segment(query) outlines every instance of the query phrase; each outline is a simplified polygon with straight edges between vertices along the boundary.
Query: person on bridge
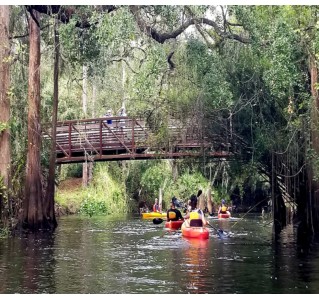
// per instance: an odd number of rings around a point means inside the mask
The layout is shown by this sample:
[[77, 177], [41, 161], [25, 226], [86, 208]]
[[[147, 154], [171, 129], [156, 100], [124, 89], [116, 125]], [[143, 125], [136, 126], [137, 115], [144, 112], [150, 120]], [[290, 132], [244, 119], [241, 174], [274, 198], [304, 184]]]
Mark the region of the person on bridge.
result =
[[127, 115], [125, 109], [125, 108], [123, 105], [118, 112], [118, 115], [122, 117], [126, 117]]
[[204, 213], [199, 209], [197, 209], [197, 199], [196, 195], [192, 195], [190, 199], [191, 211], [187, 213], [184, 217], [186, 227], [202, 227], [208, 224], [208, 222], [205, 218]]
[[[127, 115], [125, 109], [125, 108], [123, 105], [118, 112], [118, 115], [121, 117], [126, 117]], [[125, 120], [120, 120], [119, 126], [121, 129], [125, 128]]]
[[[105, 117], [112, 117], [112, 110], [111, 109], [107, 110], [107, 111], [105, 115]], [[108, 125], [111, 125], [112, 123], [112, 119], [108, 119], [107, 122]]]
[[161, 212], [161, 211], [158, 199], [156, 198], [155, 197], [155, 202], [153, 206], [153, 212]]
[[181, 212], [177, 209], [176, 208], [174, 202], [171, 202], [170, 204], [170, 208], [167, 212], [167, 221], [174, 221], [183, 220], [183, 218]]

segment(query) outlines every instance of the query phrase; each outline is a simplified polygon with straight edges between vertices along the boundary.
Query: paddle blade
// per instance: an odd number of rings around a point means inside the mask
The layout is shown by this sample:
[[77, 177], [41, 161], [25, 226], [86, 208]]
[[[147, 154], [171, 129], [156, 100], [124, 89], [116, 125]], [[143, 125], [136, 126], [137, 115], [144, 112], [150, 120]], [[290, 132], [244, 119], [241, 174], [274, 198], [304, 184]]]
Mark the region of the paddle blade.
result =
[[161, 224], [163, 221], [163, 219], [159, 218], [154, 218], [153, 221], [153, 223], [157, 225], [157, 224]]
[[228, 234], [224, 231], [222, 229], [218, 229], [213, 226], [212, 225], [208, 223], [209, 226], [215, 230], [220, 238], [223, 238], [228, 236]]

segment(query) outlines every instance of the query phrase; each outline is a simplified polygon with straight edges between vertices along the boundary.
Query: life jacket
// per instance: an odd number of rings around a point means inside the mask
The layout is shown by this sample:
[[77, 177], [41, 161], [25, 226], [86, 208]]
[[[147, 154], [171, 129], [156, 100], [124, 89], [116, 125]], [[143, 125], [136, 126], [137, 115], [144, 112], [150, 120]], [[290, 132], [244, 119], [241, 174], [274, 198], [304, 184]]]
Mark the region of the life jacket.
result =
[[202, 227], [203, 225], [201, 214], [197, 211], [194, 211], [190, 212], [190, 226], [193, 227]]
[[199, 211], [193, 211], [191, 212], [190, 213], [190, 220], [201, 219], [201, 215], [197, 212]]
[[159, 205], [155, 204], [153, 206], [153, 212], [155, 212], [159, 211]]
[[221, 208], [221, 212], [224, 213], [228, 212], [227, 211], [227, 207], [226, 206], [222, 206]]

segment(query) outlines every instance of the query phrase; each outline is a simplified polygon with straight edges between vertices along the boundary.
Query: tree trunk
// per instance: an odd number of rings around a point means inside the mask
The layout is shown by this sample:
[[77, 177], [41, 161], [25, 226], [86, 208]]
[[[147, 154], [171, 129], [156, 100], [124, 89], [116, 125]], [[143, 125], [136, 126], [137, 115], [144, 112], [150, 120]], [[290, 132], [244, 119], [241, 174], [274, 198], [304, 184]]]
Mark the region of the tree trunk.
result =
[[125, 107], [126, 103], [125, 104], [126, 100], [125, 87], [126, 80], [126, 77], [125, 64], [123, 60], [122, 63], [122, 107]]
[[162, 207], [163, 193], [162, 188], [160, 188], [159, 191], [159, 208], [161, 212], [163, 207], [163, 205]]
[[271, 154], [271, 173], [270, 177], [271, 181], [271, 194], [272, 208], [273, 228], [273, 232], [275, 235], [275, 237], [278, 237], [283, 228], [287, 225], [287, 214], [288, 210], [285, 204], [282, 188], [279, 186], [286, 186], [280, 180], [277, 175], [281, 169], [281, 163], [278, 159], [278, 157], [273, 151]]
[[10, 187], [10, 165], [11, 160], [10, 137], [9, 127], [8, 126], [10, 118], [10, 101], [8, 93], [10, 83], [9, 70], [9, 61], [8, 59], [10, 54], [9, 31], [9, 23], [10, 7], [6, 5], [0, 7], [0, 108], [1, 106], [0, 115], [0, 178], [2, 178], [2, 185], [0, 179], [0, 223], [4, 218], [4, 211], [5, 201], [7, 199], [9, 211], [11, 210], [9, 195]]
[[[85, 119], [87, 115], [87, 67], [83, 65], [83, 77], [82, 81], [83, 85], [82, 94], [82, 107]], [[89, 179], [88, 173], [88, 169], [89, 171], [87, 160], [84, 164], [83, 162], [82, 171], [82, 186], [85, 187], [88, 185], [88, 177]], [[86, 157], [87, 159], [87, 154]]]
[[310, 141], [311, 147], [314, 152], [314, 159], [312, 159], [310, 166], [307, 167], [308, 185], [309, 190], [307, 199], [306, 210], [306, 225], [314, 234], [314, 231], [318, 231], [319, 227], [318, 223], [319, 219], [319, 185], [318, 181], [315, 177], [316, 171], [315, 167], [319, 156], [319, 134], [318, 130], [319, 118], [318, 114], [319, 106], [319, 100], [317, 88], [316, 86], [318, 81], [318, 69], [316, 65], [316, 61], [314, 57], [310, 55], [310, 65], [311, 87], [311, 91], [313, 102], [311, 106], [311, 118], [310, 137]]
[[83, 82], [82, 99], [82, 106], [85, 119], [87, 116], [87, 67], [85, 66], [83, 66]]
[[97, 92], [96, 85], [93, 81], [92, 90], [92, 118], [95, 118], [96, 116], [96, 111], [95, 113], [96, 108], [96, 104]]
[[54, 50], [55, 48], [54, 57], [54, 83], [53, 104], [52, 127], [51, 136], [52, 134], [52, 140], [50, 157], [50, 161], [48, 178], [48, 182], [46, 194], [45, 210], [48, 222], [52, 227], [52, 229], [56, 228], [57, 224], [55, 213], [54, 203], [55, 189], [55, 179], [56, 157], [56, 128], [58, 109], [58, 84], [59, 62], [59, 37], [57, 29], [58, 22], [56, 18], [54, 28]]
[[88, 185], [88, 163], [87, 161], [83, 163], [82, 166], [82, 186], [85, 187]]
[[178, 168], [177, 161], [176, 159], [172, 159], [171, 161], [170, 159], [170, 163], [173, 177], [173, 181], [176, 182], [178, 178]]
[[28, 141], [27, 160], [26, 173], [25, 196], [23, 204], [22, 227], [29, 230], [35, 231], [41, 228], [45, 228], [46, 221], [44, 216], [43, 201], [43, 194], [41, 180], [40, 149], [41, 145], [40, 109], [40, 29], [35, 20], [39, 21], [39, 13], [33, 9], [33, 17], [29, 16], [29, 39], [30, 43], [29, 58], [29, 70], [28, 93]]
[[205, 198], [203, 192], [198, 198], [198, 206], [203, 212], [205, 208]]
[[207, 194], [207, 207], [209, 214], [213, 214], [213, 203], [211, 193], [212, 195], [211, 188], [209, 188]]

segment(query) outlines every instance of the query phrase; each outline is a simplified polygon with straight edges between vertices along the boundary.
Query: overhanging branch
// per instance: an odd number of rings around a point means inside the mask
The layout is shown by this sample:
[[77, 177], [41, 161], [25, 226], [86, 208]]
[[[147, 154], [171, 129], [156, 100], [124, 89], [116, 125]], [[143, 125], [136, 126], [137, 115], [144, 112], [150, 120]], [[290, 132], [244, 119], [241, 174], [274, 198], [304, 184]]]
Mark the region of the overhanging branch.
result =
[[157, 31], [157, 30], [146, 24], [140, 15], [139, 6], [130, 6], [130, 10], [134, 17], [141, 31], [145, 32], [149, 36], [158, 42], [163, 44], [166, 40], [178, 37], [182, 33], [186, 30], [189, 26], [199, 24], [205, 24], [213, 27], [215, 31], [221, 38], [226, 39], [233, 39], [245, 44], [250, 43], [249, 39], [236, 34], [231, 33], [227, 32], [222, 32], [217, 23], [212, 20], [205, 18], [192, 18], [185, 22], [178, 28], [171, 32], [167, 33], [161, 33]]
[[[72, 16], [76, 14], [76, 7], [74, 6], [49, 5], [30, 5], [26, 7], [28, 10], [32, 10], [32, 9], [44, 14], [51, 15], [57, 15], [59, 20], [63, 23], [69, 23]], [[113, 5], [101, 5], [99, 6], [95, 6], [94, 10], [97, 11], [109, 13], [119, 8]], [[76, 22], [75, 26], [81, 28], [87, 28], [91, 26], [91, 24], [88, 19], [88, 16], [84, 15], [82, 19], [80, 21]]]

